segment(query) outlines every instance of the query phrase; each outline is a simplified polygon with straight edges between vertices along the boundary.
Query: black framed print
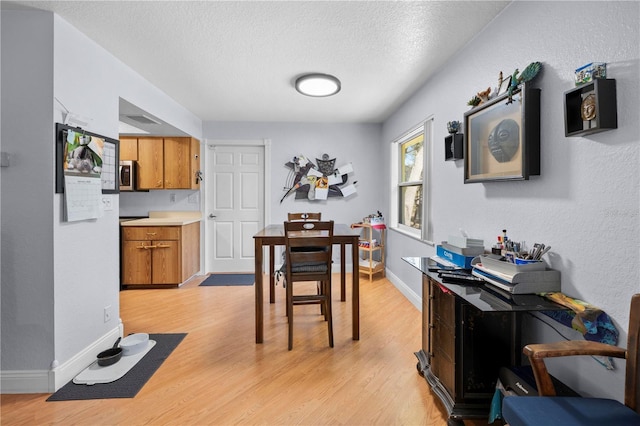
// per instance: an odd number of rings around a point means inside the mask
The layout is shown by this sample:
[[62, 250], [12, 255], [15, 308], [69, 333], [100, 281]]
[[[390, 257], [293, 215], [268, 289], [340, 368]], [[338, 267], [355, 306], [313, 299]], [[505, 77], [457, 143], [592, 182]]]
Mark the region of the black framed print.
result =
[[540, 89], [525, 88], [524, 83], [516, 93], [506, 93], [465, 113], [465, 141], [464, 145], [465, 171], [464, 183], [509, 180], [528, 180], [529, 176], [539, 174], [540, 166]]

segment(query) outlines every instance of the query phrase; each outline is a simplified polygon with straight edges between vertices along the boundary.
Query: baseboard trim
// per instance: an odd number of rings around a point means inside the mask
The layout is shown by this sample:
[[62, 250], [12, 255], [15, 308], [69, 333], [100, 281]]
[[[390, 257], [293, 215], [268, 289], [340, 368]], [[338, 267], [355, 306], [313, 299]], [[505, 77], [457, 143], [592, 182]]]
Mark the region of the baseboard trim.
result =
[[12, 371], [0, 371], [0, 388], [2, 394], [14, 394], [37, 393], [50, 393], [50, 379], [49, 370], [14, 370]]
[[387, 269], [386, 270], [386, 277], [406, 298], [420, 311], [422, 311], [422, 296], [414, 291], [394, 274]]
[[106, 348], [112, 346], [114, 341], [118, 337], [123, 335], [123, 324], [120, 322], [119, 326], [113, 329], [64, 363], [50, 370], [22, 370], [0, 371], [0, 388], [2, 394], [48, 393], [53, 393], [70, 381], [96, 359], [97, 354]]

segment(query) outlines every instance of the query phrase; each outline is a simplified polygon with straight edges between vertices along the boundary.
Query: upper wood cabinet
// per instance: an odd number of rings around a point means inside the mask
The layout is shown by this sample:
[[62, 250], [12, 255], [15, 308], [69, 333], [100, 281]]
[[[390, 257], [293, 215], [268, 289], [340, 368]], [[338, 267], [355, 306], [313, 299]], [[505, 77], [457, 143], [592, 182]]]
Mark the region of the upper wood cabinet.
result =
[[200, 141], [194, 138], [190, 138], [190, 155], [191, 159], [190, 178], [190, 189], [199, 189], [202, 176], [201, 172], [200, 149]]
[[187, 138], [164, 138], [164, 189], [190, 188], [189, 181], [190, 174], [184, 172], [190, 170], [190, 140]]
[[164, 138], [138, 138], [137, 189], [164, 189]]
[[200, 189], [198, 174], [200, 170], [200, 143], [197, 139], [188, 137], [167, 137], [163, 138], [153, 137], [137, 138], [137, 183], [137, 189]]
[[120, 160], [127, 160], [138, 161], [138, 145], [136, 137], [129, 137], [121, 136], [120, 139], [119, 150], [120, 148]]

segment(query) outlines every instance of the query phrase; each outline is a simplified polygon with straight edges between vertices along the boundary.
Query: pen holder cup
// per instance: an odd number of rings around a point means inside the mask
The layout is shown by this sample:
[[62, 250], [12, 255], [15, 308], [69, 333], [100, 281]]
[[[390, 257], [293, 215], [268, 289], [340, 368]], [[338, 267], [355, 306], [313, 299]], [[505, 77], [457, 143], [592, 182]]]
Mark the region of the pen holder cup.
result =
[[543, 260], [536, 260], [528, 259], [514, 258], [515, 262], [513, 262], [517, 265], [523, 265], [539, 263], [543, 262]]

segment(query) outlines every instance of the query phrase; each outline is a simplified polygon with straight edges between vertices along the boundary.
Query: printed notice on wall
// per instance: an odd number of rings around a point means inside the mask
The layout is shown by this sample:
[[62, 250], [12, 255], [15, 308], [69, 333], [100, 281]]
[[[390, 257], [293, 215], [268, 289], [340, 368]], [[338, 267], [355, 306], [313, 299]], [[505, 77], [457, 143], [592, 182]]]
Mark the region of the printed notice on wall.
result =
[[75, 176], [65, 175], [65, 209], [66, 221], [76, 221], [99, 218], [103, 216], [102, 191], [102, 182], [100, 177], [82, 176]]

